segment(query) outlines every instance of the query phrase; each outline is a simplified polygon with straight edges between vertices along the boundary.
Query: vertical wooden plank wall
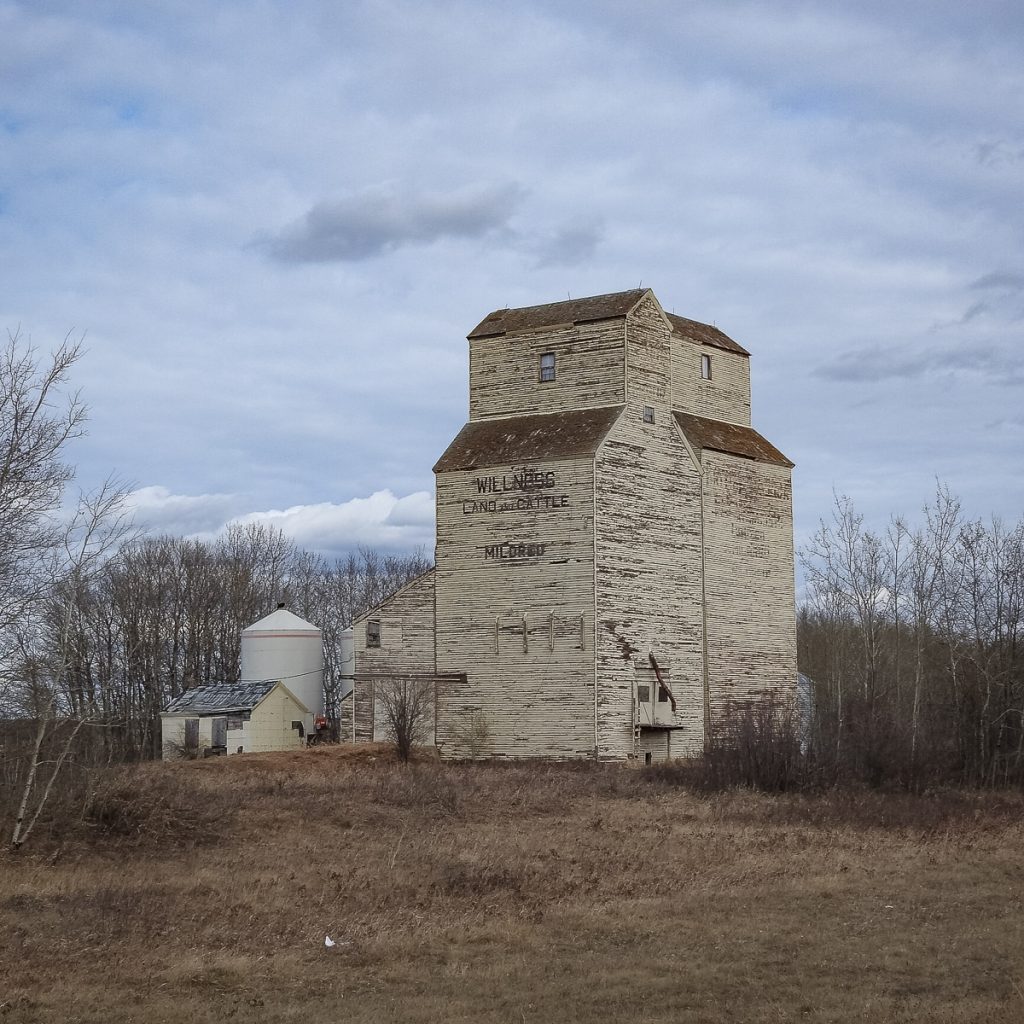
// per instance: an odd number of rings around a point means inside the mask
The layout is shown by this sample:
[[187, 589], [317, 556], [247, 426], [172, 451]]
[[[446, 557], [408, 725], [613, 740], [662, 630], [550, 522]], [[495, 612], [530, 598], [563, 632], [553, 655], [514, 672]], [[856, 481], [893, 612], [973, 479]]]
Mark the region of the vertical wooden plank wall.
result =
[[712, 451], [703, 452], [709, 672], [712, 728], [732, 711], [770, 692], [784, 702], [794, 699], [797, 673], [791, 471], [788, 467], [773, 465]]
[[[633, 755], [633, 697], [637, 666], [648, 665], [651, 652], [670, 675], [677, 702], [677, 723], [685, 727], [673, 736], [674, 755], [700, 749], [703, 741], [703, 671], [700, 570], [701, 560], [699, 477], [671, 415], [672, 393], [670, 331], [655, 300], [650, 296], [631, 315], [627, 323], [627, 401], [625, 411], [601, 446], [597, 458], [597, 552], [596, 597], [598, 621], [598, 745], [600, 757], [621, 758]], [[654, 408], [655, 424], [643, 423], [644, 405]], [[665, 749], [665, 736], [644, 741], [653, 749]]]
[[[403, 672], [431, 674], [435, 671], [434, 646], [434, 570], [430, 570], [402, 588], [379, 606], [353, 621], [353, 636], [356, 677], [371, 673]], [[378, 718], [371, 695], [372, 683], [357, 677], [354, 690], [355, 738], [357, 742], [381, 740]], [[372, 619], [380, 622], [380, 647], [367, 647], [367, 623]]]
[[[439, 691], [438, 740], [446, 757], [468, 755], [464, 729], [474, 713], [484, 715], [491, 737], [489, 755], [572, 757], [592, 755], [594, 746], [593, 463], [592, 456], [537, 461], [527, 466], [496, 466], [437, 474], [436, 647], [438, 673], [466, 673], [465, 685], [447, 684]], [[493, 477], [504, 483], [525, 470], [553, 475], [543, 494], [558, 498], [557, 508], [518, 508], [516, 500], [498, 501], [495, 510], [472, 511], [480, 481]]]

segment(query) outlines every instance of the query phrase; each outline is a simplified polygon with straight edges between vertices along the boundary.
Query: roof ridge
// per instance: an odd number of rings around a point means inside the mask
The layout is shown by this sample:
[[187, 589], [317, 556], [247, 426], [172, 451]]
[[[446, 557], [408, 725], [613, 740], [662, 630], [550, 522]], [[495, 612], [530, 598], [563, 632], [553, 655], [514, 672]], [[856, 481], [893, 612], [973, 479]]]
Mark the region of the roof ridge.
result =
[[469, 333], [468, 338], [499, 336], [511, 332], [551, 327], [564, 323], [578, 323], [625, 317], [650, 289], [646, 287], [628, 290], [534, 305], [493, 310]]

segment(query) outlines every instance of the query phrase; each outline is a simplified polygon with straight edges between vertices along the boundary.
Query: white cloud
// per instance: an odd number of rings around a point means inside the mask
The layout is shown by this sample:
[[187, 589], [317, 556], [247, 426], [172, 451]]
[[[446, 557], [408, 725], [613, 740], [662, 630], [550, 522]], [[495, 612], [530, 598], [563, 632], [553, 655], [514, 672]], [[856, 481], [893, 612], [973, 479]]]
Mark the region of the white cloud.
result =
[[232, 524], [262, 523], [279, 529], [301, 548], [331, 556], [342, 554], [363, 546], [390, 551], [406, 552], [421, 548], [432, 553], [434, 541], [434, 500], [432, 494], [422, 491], [399, 497], [387, 489], [339, 503], [324, 502], [251, 512], [239, 512], [240, 499], [238, 495], [215, 494], [190, 495], [173, 493], [164, 486], [154, 485], [137, 489], [130, 494], [127, 503], [137, 527], [147, 533], [167, 533], [211, 540]]
[[434, 503], [432, 495], [424, 491], [397, 498], [390, 490], [383, 489], [365, 498], [354, 498], [341, 504], [323, 503], [295, 506], [282, 510], [269, 510], [236, 517], [232, 522], [243, 524], [257, 522], [277, 527], [301, 547], [330, 554], [338, 554], [363, 546], [385, 550], [410, 551], [420, 547], [432, 553], [434, 541]]

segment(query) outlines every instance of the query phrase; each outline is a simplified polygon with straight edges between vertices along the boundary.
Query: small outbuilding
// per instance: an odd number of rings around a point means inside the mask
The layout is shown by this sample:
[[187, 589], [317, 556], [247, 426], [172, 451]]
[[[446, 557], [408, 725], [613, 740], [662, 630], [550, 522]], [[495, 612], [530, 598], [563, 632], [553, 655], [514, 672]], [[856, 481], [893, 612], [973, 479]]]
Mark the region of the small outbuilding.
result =
[[207, 684], [185, 692], [170, 702], [161, 714], [162, 732], [162, 751], [164, 759], [208, 753], [235, 753], [273, 751], [305, 746], [311, 710], [279, 680], [252, 682]]

